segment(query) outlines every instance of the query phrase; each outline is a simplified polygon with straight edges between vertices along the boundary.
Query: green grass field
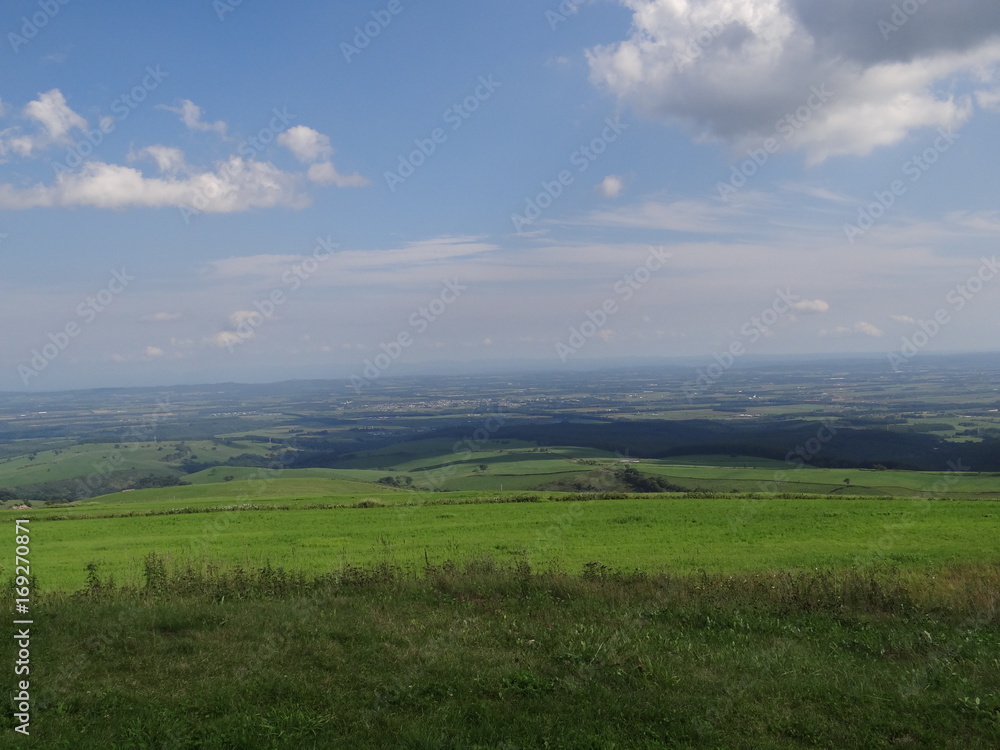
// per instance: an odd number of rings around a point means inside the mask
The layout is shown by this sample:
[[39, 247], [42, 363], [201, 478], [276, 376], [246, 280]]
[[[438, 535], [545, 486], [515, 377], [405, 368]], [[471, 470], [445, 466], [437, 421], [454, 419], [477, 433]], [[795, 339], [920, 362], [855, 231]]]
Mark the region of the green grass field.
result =
[[[412, 567], [491, 554], [501, 560], [526, 560], [535, 565], [551, 564], [567, 572], [580, 571], [585, 563], [596, 561], [615, 568], [660, 571], [749, 571], [844, 567], [877, 560], [920, 569], [949, 564], [995, 560], [1000, 529], [1000, 506], [992, 502], [840, 497], [806, 499], [744, 498], [688, 498], [666, 495], [630, 499], [560, 502], [543, 495], [539, 502], [477, 503], [476, 493], [359, 492], [347, 495], [309, 493], [330, 480], [281, 478], [267, 487], [274, 495], [241, 494], [237, 481], [221, 486], [234, 492], [227, 497], [209, 497], [216, 484], [178, 488], [196, 494], [181, 501], [171, 497], [172, 488], [142, 491], [144, 500], [74, 505], [70, 511], [59, 507], [31, 511], [34, 563], [40, 586], [46, 590], [72, 590], [82, 586], [88, 562], [120, 581], [134, 580], [139, 560], [151, 551], [174, 559], [277, 566], [317, 573], [338, 569], [345, 565], [388, 561]], [[307, 509], [316, 505], [353, 505], [363, 501], [384, 503], [386, 507]], [[176, 512], [248, 505], [260, 508], [214, 512]], [[2, 511], [8, 522], [25, 511]], [[153, 512], [167, 515], [126, 515]]]

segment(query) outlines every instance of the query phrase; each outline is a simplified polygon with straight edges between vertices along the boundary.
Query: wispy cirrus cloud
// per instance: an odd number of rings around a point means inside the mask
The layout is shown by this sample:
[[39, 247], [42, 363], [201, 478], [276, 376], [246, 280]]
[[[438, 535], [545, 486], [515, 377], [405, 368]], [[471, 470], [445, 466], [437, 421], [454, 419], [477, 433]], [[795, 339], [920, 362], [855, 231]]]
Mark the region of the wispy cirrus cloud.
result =
[[558, 222], [565, 225], [580, 224], [624, 228], [665, 230], [681, 232], [721, 234], [742, 231], [738, 219], [745, 216], [745, 207], [757, 203], [760, 196], [747, 191], [739, 196], [739, 201], [733, 200], [727, 205], [687, 199], [676, 200], [653, 198], [611, 209], [597, 209], [579, 219], [571, 219]]
[[[482, 241], [480, 237], [443, 237], [408, 243], [400, 247], [381, 250], [337, 250], [321, 264], [321, 272], [316, 276], [338, 284], [350, 284], [358, 278], [352, 274], [386, 270], [394, 272], [402, 271], [404, 279], [406, 270], [421, 267], [430, 269], [459, 261], [473, 261], [499, 249], [498, 245]], [[202, 270], [202, 275], [214, 280], [251, 278], [278, 279], [290, 269], [309, 260], [313, 256], [298, 254], [282, 254], [278, 253], [235, 257], [211, 261]]]

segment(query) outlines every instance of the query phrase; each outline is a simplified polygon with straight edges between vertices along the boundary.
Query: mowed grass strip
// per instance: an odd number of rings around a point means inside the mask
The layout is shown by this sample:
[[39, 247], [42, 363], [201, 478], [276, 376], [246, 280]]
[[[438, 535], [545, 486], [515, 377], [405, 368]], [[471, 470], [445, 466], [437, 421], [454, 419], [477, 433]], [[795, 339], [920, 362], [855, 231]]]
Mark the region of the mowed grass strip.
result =
[[[179, 560], [212, 559], [227, 563], [280, 566], [310, 572], [327, 572], [346, 565], [383, 560], [417, 568], [447, 559], [462, 560], [485, 554], [578, 572], [589, 561], [624, 569], [727, 572], [844, 567], [878, 560], [916, 569], [948, 564], [997, 560], [1000, 534], [1000, 506], [990, 502], [841, 498], [818, 499], [680, 498], [662, 496], [639, 499], [487, 504], [423, 505], [276, 511], [243, 510], [162, 516], [46, 521], [40, 512], [32, 528], [32, 563], [43, 591], [75, 590], [84, 583], [84, 566], [92, 561], [121, 581], [135, 576], [135, 561], [151, 551]], [[433, 500], [446, 501], [447, 495], [438, 493]], [[15, 512], [3, 512], [12, 522]]]
[[353, 493], [371, 493], [375, 491], [386, 494], [396, 492], [392, 488], [344, 479], [320, 478], [305, 476], [287, 476], [282, 473], [256, 470], [257, 474], [249, 473], [244, 479], [207, 484], [154, 488], [117, 493], [79, 502], [66, 507], [79, 507], [87, 504], [140, 503], [148, 501], [199, 500], [213, 500], [236, 499], [247, 502], [265, 498], [302, 496], [325, 497]]

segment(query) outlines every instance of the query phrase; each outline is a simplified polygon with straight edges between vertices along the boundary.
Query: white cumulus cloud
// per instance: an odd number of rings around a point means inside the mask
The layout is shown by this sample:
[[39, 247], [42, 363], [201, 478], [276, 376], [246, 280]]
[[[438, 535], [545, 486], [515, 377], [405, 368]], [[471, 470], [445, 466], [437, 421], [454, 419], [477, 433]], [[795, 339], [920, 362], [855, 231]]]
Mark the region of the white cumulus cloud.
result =
[[28, 103], [21, 113], [23, 118], [36, 126], [34, 132], [24, 133], [18, 125], [0, 132], [0, 158], [12, 151], [24, 157], [34, 156], [37, 152], [54, 145], [69, 143], [69, 134], [73, 129], [86, 130], [88, 121], [69, 107], [63, 93], [58, 89], [53, 89], [47, 92], [39, 94], [37, 99]]
[[311, 165], [307, 172], [308, 179], [320, 185], [335, 185], [339, 187], [361, 187], [370, 184], [370, 180], [359, 173], [348, 175], [341, 175], [331, 162], [322, 162]]
[[621, 176], [613, 175], [608, 175], [598, 186], [599, 192], [606, 197], [611, 198], [615, 198], [619, 196], [624, 188], [624, 181]]
[[900, 31], [885, 38], [878, 21], [892, 12], [880, 3], [820, 3], [813, 0], [618, 0], [633, 12], [633, 26], [628, 39], [588, 50], [591, 80], [646, 116], [685, 123], [701, 138], [727, 141], [739, 146], [756, 145], [773, 136], [783, 148], [804, 149], [813, 164], [835, 155], [866, 155], [877, 147], [898, 143], [914, 129], [927, 127], [958, 128], [972, 114], [972, 94], [956, 94], [948, 84], [964, 76], [985, 76], [1000, 64], [1000, 6], [993, 0], [961, 0], [938, 7], [922, 6]]
[[186, 165], [183, 152], [177, 148], [158, 145], [154, 145], [142, 149], [134, 155], [130, 155], [131, 160], [140, 159], [145, 157], [150, 159], [155, 162], [160, 171], [166, 173], [175, 173], [184, 169]]
[[862, 335], [876, 338], [884, 336], [883, 331], [868, 322], [861, 321], [852, 326], [840, 326], [830, 330], [825, 330], [820, 331], [820, 336], [827, 337], [843, 337], [853, 335]]
[[808, 313], [824, 313], [830, 310], [830, 305], [824, 300], [817, 299], [815, 300], [802, 300], [792, 304], [792, 308], [798, 311]]
[[863, 321], [858, 323], [854, 327], [855, 331], [861, 334], [872, 337], [880, 337], [884, 335], [883, 331], [872, 324]]
[[[61, 172], [52, 183], [22, 187], [0, 182], [0, 210], [23, 210], [40, 207], [92, 207], [108, 209], [172, 207], [207, 213], [229, 213], [261, 208], [285, 207], [300, 209], [310, 205], [311, 199], [305, 188], [308, 180], [322, 184], [335, 184], [340, 187], [353, 187], [367, 184], [367, 179], [360, 175], [343, 176], [334, 172], [319, 181], [312, 176], [283, 171], [271, 163], [232, 157], [208, 171], [198, 171], [185, 165], [181, 153], [175, 149], [160, 148], [140, 152], [153, 158], [162, 174], [158, 177], [147, 176], [137, 168], [95, 161], [85, 163], [78, 172]], [[175, 173], [183, 169], [183, 177]]]
[[191, 100], [183, 99], [179, 107], [172, 107], [165, 105], [158, 105], [158, 107], [175, 113], [180, 115], [182, 121], [189, 129], [197, 131], [213, 131], [224, 135], [228, 127], [224, 121], [218, 121], [210, 123], [202, 121], [203, 112], [200, 106], [196, 105]]
[[292, 127], [278, 135], [277, 142], [291, 151], [296, 158], [304, 163], [310, 163], [331, 157], [333, 152], [329, 137], [307, 126], [300, 125]]
[[330, 160], [334, 152], [329, 137], [309, 127], [300, 125], [290, 128], [278, 135], [277, 142], [289, 150], [297, 160], [310, 165], [306, 174], [308, 180], [321, 185], [335, 185], [339, 187], [358, 187], [368, 185], [371, 181], [359, 174], [341, 175]]
[[67, 207], [86, 206], [109, 209], [120, 209], [132, 207], [186, 207], [209, 213], [224, 213], [279, 206], [302, 208], [309, 204], [309, 196], [301, 190], [301, 176], [282, 171], [268, 162], [246, 161], [238, 157], [233, 157], [214, 171], [196, 172], [181, 178], [173, 176], [147, 177], [139, 169], [101, 162], [88, 162], [77, 172], [62, 172], [52, 184], [21, 188], [8, 184], [0, 184], [0, 209], [21, 210], [39, 207]]
[[[158, 144], [131, 151], [126, 159], [130, 162], [152, 161], [158, 176], [151, 176], [136, 167], [95, 160], [84, 162], [76, 172], [62, 167], [51, 183], [22, 184], [0, 183], [0, 210], [23, 210], [42, 207], [90, 207], [113, 209], [140, 207], [175, 207], [193, 212], [224, 213], [274, 207], [303, 208], [312, 202], [306, 189], [312, 184], [358, 187], [370, 182], [360, 174], [341, 175], [328, 160], [312, 164], [305, 173], [288, 172], [267, 161], [232, 156], [209, 167], [188, 165], [183, 152], [176, 147]], [[87, 129], [88, 122], [70, 108], [59, 89], [52, 89], [25, 105], [21, 117], [34, 124], [33, 132], [25, 132], [19, 124], [0, 131], [0, 164], [12, 153], [25, 158], [37, 158], [42, 149], [71, 142], [71, 131]], [[327, 158], [334, 152], [327, 137], [311, 129], [299, 126], [285, 143], [304, 162]], [[203, 123], [200, 107], [184, 99], [179, 107], [163, 107], [179, 114], [190, 129], [226, 132], [225, 122]]]
[[240, 344], [249, 339], [254, 338], [254, 333], [250, 330], [246, 336], [241, 336], [235, 333], [227, 331], [221, 331], [206, 339], [206, 343], [221, 349], [233, 349]]

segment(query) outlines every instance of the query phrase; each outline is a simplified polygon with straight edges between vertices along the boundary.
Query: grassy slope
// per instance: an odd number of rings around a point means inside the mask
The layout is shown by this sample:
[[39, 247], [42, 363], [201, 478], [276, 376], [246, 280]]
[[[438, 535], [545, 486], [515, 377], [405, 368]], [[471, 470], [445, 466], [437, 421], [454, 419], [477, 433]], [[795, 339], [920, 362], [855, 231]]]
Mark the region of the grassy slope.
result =
[[[106, 473], [109, 466], [115, 471], [132, 469], [145, 473], [176, 469], [180, 462], [168, 462], [163, 459], [174, 452], [175, 443], [133, 443], [120, 443], [119, 449], [110, 443], [91, 444], [85, 443], [63, 449], [57, 455], [55, 451], [39, 452], [33, 460], [26, 455], [0, 461], [0, 487], [12, 487]], [[241, 443], [234, 447], [218, 445], [211, 441], [184, 441], [199, 461], [225, 461], [242, 453], [266, 454], [267, 446], [260, 443]]]
[[[387, 474], [407, 473], [417, 486], [431, 486], [446, 490], [508, 490], [534, 490], [558, 480], [581, 478], [587, 473], [620, 466], [619, 458], [609, 452], [569, 446], [557, 446], [540, 449], [499, 444], [494, 441], [482, 445], [482, 450], [452, 453], [449, 441], [428, 440], [362, 453], [337, 465], [337, 473], [372, 482]], [[796, 464], [749, 457], [687, 456], [662, 460], [643, 460], [634, 466], [641, 471], [659, 476], [687, 489], [720, 492], [789, 492], [909, 496], [922, 492], [961, 497], [1000, 497], [1000, 476], [991, 474], [941, 473], [845, 469], [797, 468]], [[479, 471], [479, 465], [487, 465], [486, 471]]]
[[[587, 474], [622, 466], [617, 456], [600, 450], [567, 446], [536, 448], [510, 441], [489, 441], [473, 446], [481, 450], [470, 451], [450, 440], [435, 439], [411, 442], [359, 453], [329, 469], [286, 469], [276, 475], [266, 469], [220, 466], [190, 475], [187, 480], [196, 484], [219, 484], [221, 498], [233, 495], [221, 480], [229, 475], [238, 480], [268, 478], [311, 478], [374, 483], [386, 475], [409, 477], [417, 488], [456, 491], [536, 490], [564, 480], [587, 480]], [[659, 476], [686, 489], [719, 492], [781, 492], [907, 496], [925, 492], [956, 497], [1000, 497], [1000, 478], [996, 475], [798, 468], [785, 462], [743, 457], [691, 456], [660, 460], [644, 460], [635, 465], [640, 471]], [[53, 452], [40, 453], [33, 462], [25, 456], [0, 462], [0, 488], [92, 474], [117, 453], [111, 444], [73, 446], [56, 456]], [[134, 468], [139, 472], [159, 471], [177, 465], [163, 462], [174, 445], [132, 444], [118, 452], [124, 459], [114, 463], [115, 470]], [[216, 446], [203, 440], [187, 443], [199, 460], [225, 460], [240, 453], [266, 451], [262, 444], [246, 443], [236, 447]]]

